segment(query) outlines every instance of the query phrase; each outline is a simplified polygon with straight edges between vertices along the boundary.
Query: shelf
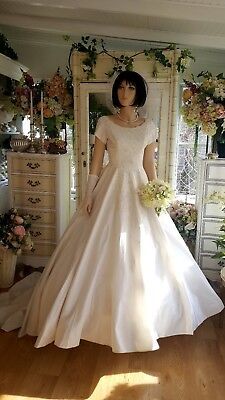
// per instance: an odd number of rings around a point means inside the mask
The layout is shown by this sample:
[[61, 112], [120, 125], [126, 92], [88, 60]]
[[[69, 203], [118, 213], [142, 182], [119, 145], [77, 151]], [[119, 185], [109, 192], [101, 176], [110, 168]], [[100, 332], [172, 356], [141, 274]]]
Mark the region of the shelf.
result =
[[22, 75], [22, 70], [26, 72], [27, 72], [29, 68], [28, 68], [17, 61], [13, 60], [6, 56], [0, 53], [0, 74], [4, 75], [12, 79], [18, 80], [19, 81], [21, 79]]

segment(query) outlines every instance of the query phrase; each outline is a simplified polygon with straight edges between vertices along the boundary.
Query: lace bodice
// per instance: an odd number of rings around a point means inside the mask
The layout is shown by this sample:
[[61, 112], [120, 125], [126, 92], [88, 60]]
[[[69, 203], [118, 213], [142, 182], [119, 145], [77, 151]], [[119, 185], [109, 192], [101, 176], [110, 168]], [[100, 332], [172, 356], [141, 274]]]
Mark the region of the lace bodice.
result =
[[119, 126], [108, 117], [104, 116], [99, 118], [95, 134], [106, 146], [109, 156], [109, 163], [115, 167], [120, 168], [125, 168], [130, 169], [142, 167], [144, 150], [147, 145], [155, 141], [157, 137], [157, 129], [152, 120], [146, 120], [143, 124], [133, 128]]

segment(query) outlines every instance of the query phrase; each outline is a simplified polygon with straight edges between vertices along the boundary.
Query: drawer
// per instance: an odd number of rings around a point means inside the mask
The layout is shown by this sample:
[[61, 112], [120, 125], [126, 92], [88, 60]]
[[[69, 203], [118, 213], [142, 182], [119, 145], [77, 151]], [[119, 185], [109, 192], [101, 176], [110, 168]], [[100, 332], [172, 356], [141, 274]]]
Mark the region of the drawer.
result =
[[12, 187], [13, 191], [15, 189], [34, 191], [49, 192], [55, 192], [56, 189], [55, 176], [52, 177], [48, 176], [41, 176], [35, 177], [35, 175], [31, 175], [13, 174], [11, 176]]
[[56, 242], [56, 231], [55, 227], [50, 227], [36, 226], [32, 226], [30, 229], [30, 233], [34, 242], [36, 241], [40, 241], [45, 240]]
[[220, 228], [222, 224], [222, 219], [220, 220], [214, 219], [216, 220], [211, 219], [213, 220], [203, 220], [202, 223], [202, 235], [204, 236], [208, 236], [208, 235], [212, 236], [213, 235], [218, 236], [221, 232], [220, 233]]
[[225, 164], [224, 162], [218, 163], [218, 162], [214, 164], [212, 163], [207, 165], [206, 170], [206, 180], [210, 180], [223, 181], [224, 183], [225, 171]]
[[208, 218], [224, 218], [224, 212], [222, 210], [221, 205], [220, 205], [217, 203], [207, 203], [204, 205], [203, 212], [203, 217]]
[[25, 213], [29, 214], [31, 218], [32, 224], [32, 226], [45, 224], [46, 225], [55, 225], [56, 223], [56, 212], [54, 211], [49, 210], [49, 211], [40, 210], [36, 210], [27, 208], [26, 209], [22, 208], [19, 208], [19, 211], [24, 214]]
[[209, 197], [207, 196], [211, 195], [214, 191], [219, 192], [217, 191], [222, 192], [220, 191], [224, 192], [225, 190], [225, 183], [223, 178], [223, 183], [217, 182], [207, 182], [205, 185], [205, 190], [204, 197]]
[[203, 253], [210, 253], [215, 254], [216, 251], [217, 253], [217, 247], [215, 243], [212, 241], [216, 240], [216, 237], [212, 238], [207, 238], [203, 237], [201, 240], [200, 251]]
[[51, 243], [40, 243], [36, 242], [34, 246], [35, 246], [33, 250], [31, 251], [24, 251], [23, 254], [26, 255], [30, 256], [31, 255], [45, 257], [51, 256], [56, 246], [55, 244]]
[[220, 280], [220, 274], [221, 266], [218, 265], [219, 260], [217, 259], [212, 259], [210, 255], [205, 254], [201, 254], [200, 257], [199, 265], [205, 275], [208, 279], [215, 280]]
[[56, 164], [55, 160], [47, 159], [40, 159], [27, 156], [28, 157], [12, 157], [11, 162], [11, 171], [12, 173], [25, 172], [29, 174], [29, 173], [48, 174], [55, 174], [56, 172]]
[[56, 204], [56, 198], [54, 194], [43, 194], [35, 193], [19, 192], [15, 192], [14, 190], [13, 195], [13, 203], [15, 208], [19, 208], [24, 207], [22, 208], [30, 207], [39, 209], [40, 208], [46, 208], [55, 209]]

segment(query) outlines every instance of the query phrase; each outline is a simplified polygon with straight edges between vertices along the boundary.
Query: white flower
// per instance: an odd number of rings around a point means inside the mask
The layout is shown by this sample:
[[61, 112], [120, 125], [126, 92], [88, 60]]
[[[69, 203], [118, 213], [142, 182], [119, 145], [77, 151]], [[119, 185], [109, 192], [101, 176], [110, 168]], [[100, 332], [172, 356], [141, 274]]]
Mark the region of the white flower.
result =
[[169, 205], [174, 196], [174, 193], [169, 183], [163, 181], [158, 179], [155, 179], [143, 186], [142, 186], [138, 192], [140, 199], [142, 203], [145, 207], [153, 208], [161, 210], [167, 208]]
[[196, 225], [192, 222], [188, 223], [185, 227], [185, 230], [189, 230], [188, 231], [195, 229]]

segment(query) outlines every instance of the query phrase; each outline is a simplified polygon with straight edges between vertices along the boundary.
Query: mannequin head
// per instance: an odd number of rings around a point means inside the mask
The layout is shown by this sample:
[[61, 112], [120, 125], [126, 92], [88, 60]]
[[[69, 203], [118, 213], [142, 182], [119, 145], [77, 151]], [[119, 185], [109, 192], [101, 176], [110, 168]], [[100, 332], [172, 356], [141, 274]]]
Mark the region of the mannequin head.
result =
[[[125, 106], [120, 102], [119, 98], [120, 96], [119, 91], [126, 86], [130, 88], [130, 92], [131, 104], [130, 105], [136, 107], [142, 107], [145, 103], [147, 95], [147, 83], [141, 75], [134, 71], [122, 71], [117, 77], [114, 82], [112, 90], [112, 100], [114, 107], [119, 108]], [[133, 87], [133, 91], [134, 97], [131, 96], [131, 91]]]

